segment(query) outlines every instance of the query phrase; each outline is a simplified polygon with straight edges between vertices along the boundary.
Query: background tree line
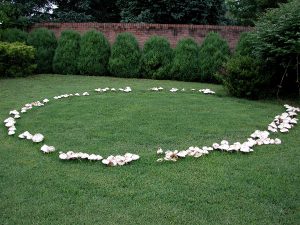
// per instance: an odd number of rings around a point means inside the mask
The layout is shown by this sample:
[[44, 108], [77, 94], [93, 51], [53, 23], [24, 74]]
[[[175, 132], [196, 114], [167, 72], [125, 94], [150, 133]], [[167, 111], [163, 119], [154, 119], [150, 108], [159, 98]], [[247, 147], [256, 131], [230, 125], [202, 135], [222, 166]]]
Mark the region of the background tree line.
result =
[[122, 22], [145, 23], [162, 23], [185, 24], [204, 24], [227, 25], [240, 25], [253, 26], [257, 20], [267, 9], [279, 7], [279, 3], [285, 3], [289, 0], [0, 0], [0, 18], [1, 28], [14, 27], [24, 28], [33, 23], [50, 21], [55, 22]]

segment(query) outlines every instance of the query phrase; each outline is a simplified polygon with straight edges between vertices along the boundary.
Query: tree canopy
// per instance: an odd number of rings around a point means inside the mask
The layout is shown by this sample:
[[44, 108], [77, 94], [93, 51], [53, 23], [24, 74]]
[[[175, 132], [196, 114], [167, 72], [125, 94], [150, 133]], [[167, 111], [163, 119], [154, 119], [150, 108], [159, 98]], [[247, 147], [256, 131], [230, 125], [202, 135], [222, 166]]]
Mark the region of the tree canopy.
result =
[[225, 18], [226, 9], [224, 0], [166, 0], [162, 1], [148, 0], [133, 0], [129, 1], [125, 0], [118, 0], [117, 4], [121, 11], [121, 22], [132, 22], [155, 23], [171, 23], [204, 24], [222, 24]]
[[166, 0], [162, 1], [148, 0], [59, 0], [17, 0], [13, 1], [7, 0], [0, 0], [0, 20], [9, 27], [16, 26], [22, 26], [26, 25], [24, 21], [28, 24], [36, 22], [46, 21], [67, 22], [87, 22], [91, 21], [98, 22], [130, 22], [153, 23], [176, 23], [199, 24], [224, 24], [226, 11], [225, 0]]
[[241, 25], [254, 26], [259, 17], [270, 8], [276, 8], [278, 7], [280, 3], [285, 3], [289, 1], [287, 0], [226, 0], [226, 2], [228, 9], [228, 13], [232, 20], [239, 25]]
[[279, 7], [280, 3], [285, 3], [289, 0], [158, 0], [65, 0], [0, 0], [0, 22], [2, 22], [1, 28], [17, 27], [22, 28], [36, 22], [52, 21], [57, 22], [114, 22], [151, 23], [192, 24], [213, 24], [220, 25], [232, 24], [253, 26], [260, 16], [270, 8], [275, 8]]

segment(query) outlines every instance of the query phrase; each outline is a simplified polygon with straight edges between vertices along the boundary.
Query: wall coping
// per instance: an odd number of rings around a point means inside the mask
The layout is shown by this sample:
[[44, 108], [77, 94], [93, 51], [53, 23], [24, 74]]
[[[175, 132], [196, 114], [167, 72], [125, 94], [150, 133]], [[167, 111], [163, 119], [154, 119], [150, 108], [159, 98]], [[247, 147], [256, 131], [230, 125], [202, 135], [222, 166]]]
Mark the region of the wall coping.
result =
[[140, 23], [99, 23], [95, 22], [75, 23], [69, 23], [51, 22], [48, 22], [44, 23], [38, 23], [34, 24], [31, 28], [33, 28], [43, 26], [49, 26], [56, 27], [64, 25], [62, 26], [68, 26], [91, 27], [95, 26], [96, 27], [100, 25], [104, 27], [113, 27], [111, 26], [130, 28], [176, 28], [201, 29], [219, 29], [234, 30], [244, 30], [246, 31], [253, 30], [253, 27], [247, 26], [236, 26], [216, 25], [212, 25], [190, 24], [162, 24]]

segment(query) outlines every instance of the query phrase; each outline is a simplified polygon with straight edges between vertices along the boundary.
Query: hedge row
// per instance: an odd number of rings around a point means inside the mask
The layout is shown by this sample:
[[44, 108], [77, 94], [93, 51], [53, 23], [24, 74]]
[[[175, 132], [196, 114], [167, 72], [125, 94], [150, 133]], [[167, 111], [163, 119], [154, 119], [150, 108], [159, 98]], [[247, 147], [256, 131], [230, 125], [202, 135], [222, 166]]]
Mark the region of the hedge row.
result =
[[47, 29], [41, 28], [29, 33], [16, 29], [7, 29], [0, 32], [1, 41], [11, 42], [20, 41], [32, 46], [36, 49], [36, 55], [37, 73], [81, 74], [84, 75], [112, 75], [118, 77], [130, 77], [154, 79], [172, 79], [188, 81], [217, 82], [215, 75], [229, 56], [230, 53], [228, 45], [217, 33], [210, 33], [200, 47], [193, 39], [183, 39], [179, 41], [175, 49], [172, 49], [169, 42], [166, 38], [155, 36], [149, 38], [145, 43], [143, 49], [140, 48], [136, 39], [131, 33], [122, 33], [118, 35], [112, 47], [101, 32], [93, 31], [86, 32], [82, 37], [75, 31], [63, 31], [58, 41], [56, 39], [53, 32]]

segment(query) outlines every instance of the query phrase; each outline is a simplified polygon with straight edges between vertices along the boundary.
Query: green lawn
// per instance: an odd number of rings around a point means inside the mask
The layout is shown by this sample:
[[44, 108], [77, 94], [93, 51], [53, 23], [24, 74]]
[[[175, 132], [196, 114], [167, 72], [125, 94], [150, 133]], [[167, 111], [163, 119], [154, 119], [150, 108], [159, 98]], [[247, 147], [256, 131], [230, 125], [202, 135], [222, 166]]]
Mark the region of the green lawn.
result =
[[[300, 127], [293, 128], [288, 134], [271, 135], [282, 139], [283, 144], [256, 147], [254, 152], [248, 155], [216, 152], [198, 159], [189, 158], [175, 162], [156, 163], [156, 152], [158, 145], [165, 149], [185, 149], [191, 146], [204, 146], [226, 139], [230, 141], [243, 141], [256, 129], [265, 130], [276, 114], [284, 112], [283, 102], [271, 101], [251, 101], [229, 97], [221, 86], [208, 84], [98, 77], [51, 75], [40, 75], [26, 78], [0, 80], [0, 120], [4, 121], [11, 109], [18, 109], [26, 103], [47, 97], [51, 100], [47, 106], [33, 109], [22, 116], [17, 125], [18, 132], [29, 131], [33, 133], [39, 132], [45, 135], [45, 144], [56, 146], [57, 150], [54, 154], [44, 155], [39, 151], [40, 145], [13, 137], [9, 137], [2, 122], [0, 136], [0, 224], [42, 224], [184, 224], [300, 224], [299, 209], [300, 161]], [[119, 167], [106, 167], [99, 162], [62, 161], [58, 159], [58, 152], [69, 150], [100, 154], [104, 156], [129, 152], [140, 154], [141, 159], [127, 166]], [[154, 86], [185, 88], [210, 88], [218, 93], [213, 96], [189, 92], [183, 93], [152, 93], [146, 90]], [[94, 88], [117, 87], [132, 86], [133, 93], [112, 93], [98, 94], [94, 92]], [[53, 100], [54, 95], [88, 91], [91, 96]], [[299, 102], [289, 103], [298, 106]]]

